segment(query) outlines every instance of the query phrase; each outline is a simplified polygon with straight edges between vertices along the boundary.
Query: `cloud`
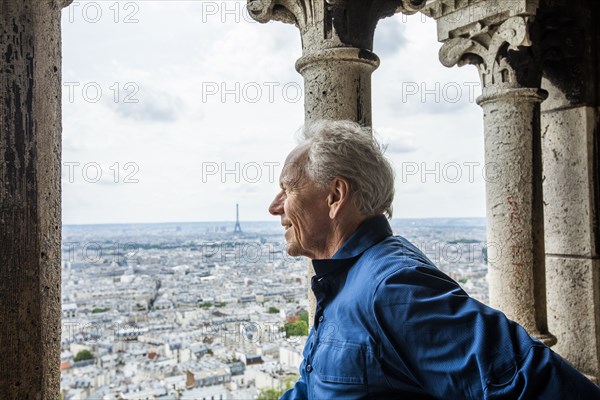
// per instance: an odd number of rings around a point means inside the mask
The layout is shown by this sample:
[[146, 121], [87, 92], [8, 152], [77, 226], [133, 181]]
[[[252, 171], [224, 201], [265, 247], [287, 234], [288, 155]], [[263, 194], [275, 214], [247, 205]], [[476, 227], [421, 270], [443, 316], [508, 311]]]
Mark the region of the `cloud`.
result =
[[[265, 24], [252, 23], [227, 10], [240, 9], [244, 2], [196, 2], [174, 1], [170, 2], [138, 2], [137, 23], [124, 23], [125, 14], [120, 13], [120, 22], [115, 23], [111, 2], [97, 2], [103, 9], [103, 19], [97, 24], [82, 20], [81, 7], [73, 9], [73, 23], [69, 22], [69, 10], [63, 10], [63, 80], [76, 83], [73, 102], [63, 88], [63, 162], [79, 162], [74, 183], [64, 182], [64, 223], [79, 223], [217, 220], [232, 219], [238, 201], [246, 220], [270, 220], [267, 208], [277, 190], [277, 178], [286, 155], [296, 144], [294, 134], [304, 121], [303, 99], [288, 100], [293, 93], [282, 90], [287, 83], [303, 87], [302, 77], [294, 70], [294, 64], [303, 52], [297, 27], [277, 22]], [[373, 119], [382, 143], [388, 145], [386, 155], [401, 168], [401, 162], [437, 162], [446, 158], [470, 160], [484, 151], [480, 108], [459, 103], [437, 104], [432, 94], [423, 103], [419, 92], [403, 99], [403, 82], [427, 82], [430, 87], [436, 83], [479, 81], [475, 68], [446, 69], [438, 62], [435, 20], [423, 22], [419, 16], [404, 17], [398, 15], [381, 21], [376, 31], [374, 50], [383, 62], [373, 76]], [[395, 210], [407, 216], [464, 215], [484, 204], [483, 184], [450, 186], [452, 198], [468, 198], [471, 203], [458, 202], [439, 197], [439, 188], [403, 185], [413, 196], [406, 199], [399, 195]], [[103, 168], [103, 178], [95, 184], [87, 182], [82, 175], [84, 164], [98, 162]], [[97, 102], [84, 101], [82, 90], [89, 81], [102, 87], [102, 100]], [[124, 168], [129, 161], [139, 165], [139, 184], [124, 183], [130, 171]], [[203, 163], [216, 163], [220, 169], [219, 173], [203, 181]], [[243, 90], [246, 84], [262, 88], [262, 96], [255, 103]], [[203, 97], [203, 83], [216, 83], [220, 93]], [[254, 163], [260, 166], [262, 175], [259, 183], [251, 183]], [[234, 169], [240, 163], [240, 183], [222, 171]], [[236, 87], [237, 82], [242, 89], [241, 95], [221, 94]], [[119, 183], [114, 182], [114, 169], [109, 168], [119, 162]], [[129, 83], [137, 84], [139, 89], [133, 96], [131, 87], [124, 87]], [[124, 102], [126, 95], [131, 95], [138, 103]], [[434, 207], [434, 203], [444, 200], [445, 208]], [[115, 84], [120, 101], [114, 102]]]
[[379, 138], [380, 143], [385, 146], [387, 155], [396, 154], [409, 153], [416, 150], [415, 140], [413, 134], [404, 130], [392, 127], [375, 127], [375, 133]]
[[406, 32], [406, 25], [402, 21], [401, 16], [396, 16], [391, 18], [387, 18], [379, 22], [374, 37], [374, 52], [382, 58], [385, 58], [397, 53], [406, 46], [407, 39]]
[[177, 120], [181, 113], [183, 108], [183, 104], [182, 100], [179, 96], [175, 96], [163, 91], [159, 91], [147, 88], [141, 89], [133, 83], [130, 85], [129, 100], [127, 98], [120, 102], [109, 102], [114, 111], [121, 117], [140, 121], [165, 122], [173, 122]]

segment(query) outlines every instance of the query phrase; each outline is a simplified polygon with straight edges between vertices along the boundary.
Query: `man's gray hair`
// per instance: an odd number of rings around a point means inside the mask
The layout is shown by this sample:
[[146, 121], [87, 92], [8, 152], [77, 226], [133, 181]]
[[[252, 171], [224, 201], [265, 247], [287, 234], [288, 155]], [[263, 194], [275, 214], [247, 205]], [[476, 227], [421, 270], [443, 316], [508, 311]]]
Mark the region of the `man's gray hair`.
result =
[[370, 128], [365, 128], [354, 122], [348, 121], [319, 120], [305, 125], [301, 132], [302, 144], [308, 144], [306, 170], [311, 179], [324, 188], [336, 176], [344, 177], [350, 181], [352, 201], [362, 215], [371, 216], [385, 214], [388, 218], [392, 218], [392, 204], [394, 196], [394, 171], [390, 163], [383, 154], [385, 149], [374, 137]]

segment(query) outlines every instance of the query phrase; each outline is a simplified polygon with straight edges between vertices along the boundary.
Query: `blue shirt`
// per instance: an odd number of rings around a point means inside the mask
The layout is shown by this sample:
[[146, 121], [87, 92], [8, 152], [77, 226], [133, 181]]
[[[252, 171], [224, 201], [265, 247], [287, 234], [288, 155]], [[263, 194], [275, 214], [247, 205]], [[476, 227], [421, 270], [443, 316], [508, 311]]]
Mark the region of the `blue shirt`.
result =
[[317, 301], [314, 325], [309, 334], [303, 353], [304, 359], [300, 367], [301, 376], [293, 388], [285, 393], [281, 399], [461, 399], [528, 399], [600, 399], [600, 389], [539, 341], [529, 336], [524, 329], [501, 313], [468, 296], [458, 284], [436, 268], [422, 252], [402, 237], [394, 236], [385, 216], [378, 216], [364, 222], [330, 260], [312, 260], [316, 273], [311, 282]]

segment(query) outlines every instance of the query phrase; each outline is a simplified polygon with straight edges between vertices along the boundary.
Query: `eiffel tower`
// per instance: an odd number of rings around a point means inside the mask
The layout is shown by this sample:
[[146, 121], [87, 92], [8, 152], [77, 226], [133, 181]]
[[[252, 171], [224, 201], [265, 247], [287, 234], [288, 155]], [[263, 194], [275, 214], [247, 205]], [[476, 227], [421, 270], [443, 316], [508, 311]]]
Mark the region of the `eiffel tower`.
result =
[[234, 229], [234, 233], [242, 233], [242, 232], [239, 220], [239, 204], [236, 204], [236, 223]]

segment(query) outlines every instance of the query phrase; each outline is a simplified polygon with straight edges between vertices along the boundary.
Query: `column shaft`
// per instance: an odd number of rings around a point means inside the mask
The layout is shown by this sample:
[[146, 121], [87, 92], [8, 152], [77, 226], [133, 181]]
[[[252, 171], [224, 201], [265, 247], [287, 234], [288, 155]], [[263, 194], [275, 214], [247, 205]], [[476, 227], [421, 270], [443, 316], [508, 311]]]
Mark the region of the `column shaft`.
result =
[[506, 313], [509, 318], [518, 321], [531, 333], [543, 339], [548, 339], [544, 335], [547, 331], [545, 305], [543, 225], [543, 213], [541, 191], [541, 167], [539, 122], [540, 118], [540, 104], [546, 96], [539, 89], [506, 89], [495, 95], [482, 97], [478, 100], [484, 111], [487, 221], [489, 277], [490, 285], [490, 304]]
[[26, 0], [20, 1], [7, 0], [0, 4], [0, 251], [0, 343], [3, 355], [0, 359], [0, 399], [55, 399], [59, 397], [60, 383], [60, 335], [61, 211], [60, 170], [61, 148], [61, 71], [60, 32], [61, 2]]
[[298, 72], [304, 77], [305, 87], [305, 118], [306, 122], [322, 119], [354, 120], [365, 126], [371, 126], [372, 122], [371, 105], [371, 74], [379, 65], [379, 58], [370, 51], [353, 48], [335, 48], [302, 57], [296, 64]]

